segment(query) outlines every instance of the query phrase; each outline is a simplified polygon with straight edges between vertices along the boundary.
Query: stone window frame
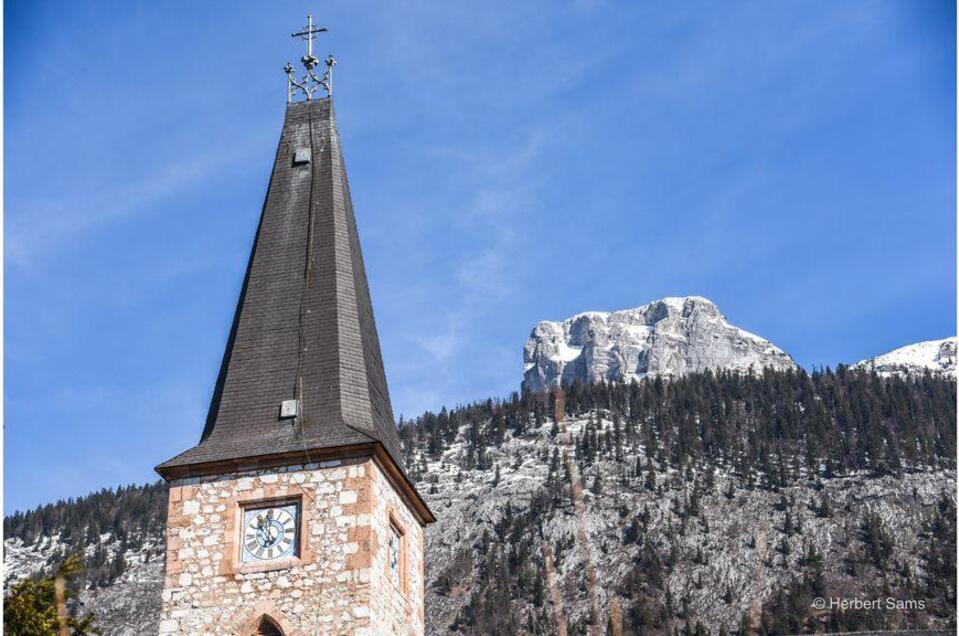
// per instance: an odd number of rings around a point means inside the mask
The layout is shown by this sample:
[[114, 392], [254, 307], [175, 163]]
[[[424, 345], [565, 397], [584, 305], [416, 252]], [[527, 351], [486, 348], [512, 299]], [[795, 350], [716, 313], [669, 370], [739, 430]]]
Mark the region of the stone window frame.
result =
[[[404, 599], [407, 595], [408, 589], [408, 538], [406, 528], [399, 520], [392, 510], [388, 510], [388, 532], [392, 534], [394, 530], [399, 537], [399, 590]], [[389, 546], [389, 535], [386, 542], [387, 551], [386, 566], [386, 573], [392, 584], [393, 578], [390, 567]]]
[[[263, 496], [259, 494], [236, 498], [233, 503], [233, 528], [227, 540], [229, 544], [230, 572], [223, 573], [237, 575], [286, 569], [308, 565], [313, 562], [314, 555], [309, 542], [309, 534], [311, 510], [304, 502], [312, 497], [299, 487], [290, 486], [286, 488], [285, 494], [277, 496]], [[298, 504], [299, 516], [298, 543], [299, 553], [295, 556], [264, 562], [242, 562], [242, 541], [244, 512], [247, 508], [287, 505]]]

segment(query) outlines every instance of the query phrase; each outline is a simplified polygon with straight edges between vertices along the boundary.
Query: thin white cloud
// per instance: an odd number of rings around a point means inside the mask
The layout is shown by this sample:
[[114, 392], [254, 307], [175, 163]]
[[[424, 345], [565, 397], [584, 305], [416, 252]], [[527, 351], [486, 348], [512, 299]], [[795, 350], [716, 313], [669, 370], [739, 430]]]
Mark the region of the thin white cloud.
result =
[[108, 225], [129, 220], [152, 211], [156, 204], [208, 183], [216, 175], [222, 176], [249, 162], [254, 153], [262, 152], [263, 142], [267, 137], [264, 131], [259, 134], [250, 135], [226, 151], [221, 148], [177, 161], [146, 178], [114, 188], [105, 188], [94, 198], [77, 200], [76, 195], [60, 191], [50, 195], [8, 203], [5, 231], [5, 252], [8, 265], [26, 269], [68, 241], [75, 241], [80, 235]]

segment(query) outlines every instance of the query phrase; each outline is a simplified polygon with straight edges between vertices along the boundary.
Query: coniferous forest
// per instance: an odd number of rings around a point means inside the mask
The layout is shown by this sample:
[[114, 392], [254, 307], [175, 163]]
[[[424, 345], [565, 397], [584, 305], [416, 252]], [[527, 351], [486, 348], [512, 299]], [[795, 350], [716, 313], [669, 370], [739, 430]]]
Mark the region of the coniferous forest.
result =
[[[470, 496], [457, 487], [494, 489], [521, 465], [539, 464], [546, 478], [526, 499], [507, 498], [493, 513], [463, 525], [477, 530], [440, 556], [427, 554], [427, 620], [432, 633], [508, 634], [555, 633], [557, 620], [565, 621], [570, 634], [586, 633], [594, 623], [610, 630], [615, 622], [623, 634], [794, 633], [815, 629], [835, 631], [955, 624], [956, 576], [956, 510], [954, 494], [946, 482], [915, 527], [913, 560], [885, 517], [851, 505], [835, 485], [849, 478], [880, 481], [924, 474], [952, 474], [956, 467], [956, 382], [951, 376], [887, 377], [841, 367], [836, 370], [773, 372], [750, 375], [705, 372], [668, 380], [567, 386], [563, 395], [520, 394], [426, 414], [399, 424], [409, 472], [439, 517], [451, 500]], [[48, 558], [48, 572], [69, 553], [80, 553], [86, 566], [76, 585], [88, 589], [109, 585], [122, 576], [129, 551], [145, 551], [148, 561], [162, 562], [166, 487], [158, 484], [108, 490], [5, 517], [4, 538], [38, 546], [57, 535], [59, 548]], [[720, 521], [708, 510], [766, 498], [776, 519], [768, 568], [780, 574], [772, 593], [732, 621], [704, 622], [696, 609], [705, 597], [732, 608], [740, 602], [736, 588], [712, 590], [707, 569], [725, 540], [713, 529]], [[595, 537], [600, 550], [623, 565], [603, 577], [601, 594], [592, 589], [587, 563], [578, 581], [567, 581], [558, 593], [574, 599], [559, 620], [550, 572], [577, 558], [576, 535], [555, 535], [556, 520], [573, 514], [576, 478], [581, 480], [583, 506], [613, 510], [614, 533]], [[810, 602], [856, 580], [866, 581], [859, 592], [923, 599], [923, 612], [816, 612]], [[832, 566], [810, 537], [815, 524], [829, 522], [842, 526], [841, 566]], [[511, 457], [502, 450], [513, 440], [530, 439], [528, 457]], [[680, 595], [668, 582], [676, 572], [687, 572], [691, 587]], [[557, 398], [567, 421], [582, 422], [568, 433], [555, 416]], [[626, 506], [625, 493], [641, 493], [649, 505]], [[617, 606], [611, 615], [607, 602], [615, 595]], [[690, 535], [705, 546], [690, 549]], [[576, 598], [590, 610], [576, 612]], [[430, 604], [446, 608], [434, 615]]]
[[[104, 489], [81, 498], [64, 500], [42, 506], [26, 512], [18, 512], [4, 519], [4, 540], [17, 538], [28, 544], [36, 544], [58, 535], [60, 545], [47, 560], [51, 570], [68, 554], [82, 555], [83, 567], [75, 579], [82, 585], [98, 587], [109, 584], [125, 571], [124, 554], [129, 550], [138, 551], [146, 547], [148, 558], [163, 559], [163, 531], [166, 519], [167, 491], [165, 484], [158, 482], [141, 486], [132, 485], [113, 489]], [[111, 557], [104, 548], [106, 538], [120, 546]]]
[[[565, 390], [565, 412], [569, 417], [599, 410], [610, 414], [615, 428], [599, 437], [595, 430], [586, 430], [577, 442], [576, 454], [591, 463], [598, 455], [620, 457], [623, 445], [640, 443], [657, 461], [680, 469], [689, 464], [724, 462], [733, 465], [740, 474], [773, 484], [817, 474], [824, 478], [859, 471], [890, 475], [918, 467], [956, 467], [956, 382], [931, 375], [916, 379], [882, 378], [874, 374], [842, 368], [809, 374], [803, 371], [769, 372], [758, 375], [707, 372], [669, 380], [659, 378], [639, 383], [574, 384]], [[487, 451], [503, 442], [507, 432], [521, 436], [527, 428], [554, 417], [554, 396], [514, 394], [509, 401], [481, 403], [424, 415], [400, 426], [410, 470], [417, 471], [413, 452], [422, 448], [427, 456], [437, 457], [455, 440], [461, 425], [468, 426], [468, 446], [463, 469], [483, 468]]]

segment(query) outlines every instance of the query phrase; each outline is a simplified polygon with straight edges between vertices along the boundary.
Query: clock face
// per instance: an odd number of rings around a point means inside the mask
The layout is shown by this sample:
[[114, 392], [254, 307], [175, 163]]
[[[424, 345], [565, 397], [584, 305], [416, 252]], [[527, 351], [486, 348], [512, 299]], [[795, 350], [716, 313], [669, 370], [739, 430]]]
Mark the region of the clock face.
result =
[[249, 509], [244, 510], [243, 545], [242, 561], [247, 562], [267, 561], [295, 556], [298, 538], [298, 504], [289, 504], [283, 506]]

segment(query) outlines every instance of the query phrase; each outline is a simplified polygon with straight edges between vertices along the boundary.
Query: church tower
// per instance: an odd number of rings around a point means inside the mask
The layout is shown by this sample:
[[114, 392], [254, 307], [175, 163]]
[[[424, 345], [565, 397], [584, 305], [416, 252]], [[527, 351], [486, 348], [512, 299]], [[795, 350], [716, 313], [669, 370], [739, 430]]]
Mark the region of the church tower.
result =
[[169, 486], [165, 579], [159, 631], [163, 634], [226, 636], [344, 634], [375, 636], [424, 633], [423, 534], [434, 517], [404, 471], [332, 103], [332, 56], [322, 78], [313, 73], [319, 62], [312, 54], [312, 38], [325, 29], [313, 26], [312, 19], [300, 34], [309, 44], [301, 80], [288, 64], [288, 105], [270, 182], [204, 429], [198, 445], [156, 467]]

